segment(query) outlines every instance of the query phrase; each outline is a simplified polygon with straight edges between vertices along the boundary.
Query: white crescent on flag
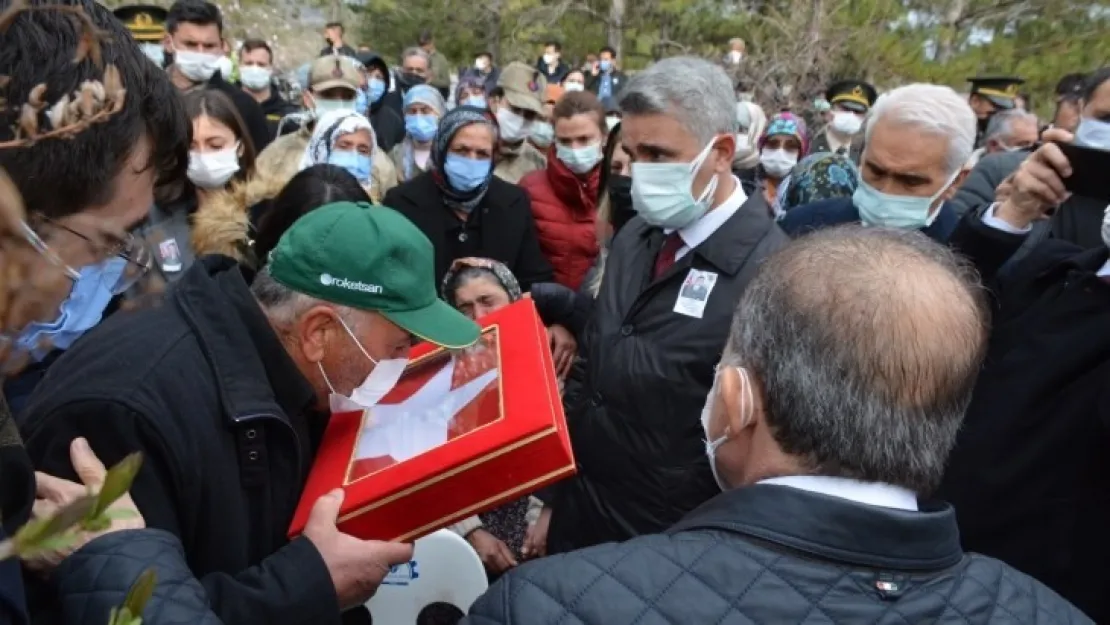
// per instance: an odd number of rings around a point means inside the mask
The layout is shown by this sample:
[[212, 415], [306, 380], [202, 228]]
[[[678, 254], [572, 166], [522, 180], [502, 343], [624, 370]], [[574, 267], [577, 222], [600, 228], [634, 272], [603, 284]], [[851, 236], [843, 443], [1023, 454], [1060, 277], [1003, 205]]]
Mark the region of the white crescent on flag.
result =
[[452, 382], [456, 361], [454, 357], [407, 397], [377, 404], [371, 409], [357, 444], [355, 460], [390, 457], [396, 462], [407, 460], [449, 441], [452, 421], [461, 410], [471, 404], [488, 387], [497, 381], [498, 371], [495, 367], [452, 389]]

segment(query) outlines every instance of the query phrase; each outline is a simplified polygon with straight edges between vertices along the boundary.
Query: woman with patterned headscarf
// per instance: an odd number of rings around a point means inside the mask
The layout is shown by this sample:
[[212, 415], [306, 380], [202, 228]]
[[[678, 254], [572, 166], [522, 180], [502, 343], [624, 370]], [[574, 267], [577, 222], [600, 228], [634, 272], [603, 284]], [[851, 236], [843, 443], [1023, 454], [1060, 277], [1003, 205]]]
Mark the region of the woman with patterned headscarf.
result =
[[831, 152], [821, 152], [806, 157], [794, 167], [790, 175], [780, 186], [779, 200], [776, 209], [776, 213], [784, 213], [796, 207], [834, 198], [851, 198], [859, 184], [860, 176], [857, 168], [848, 157]]
[[437, 89], [428, 85], [418, 85], [411, 88], [405, 95], [403, 101], [405, 132], [405, 139], [392, 150], [390, 155], [398, 174], [399, 182], [406, 182], [429, 169], [432, 145], [440, 120], [446, 112], [446, 105], [441, 95]]
[[405, 214], [432, 242], [435, 252], [436, 279], [441, 281], [454, 260], [466, 257], [485, 257], [502, 262], [511, 270], [526, 291], [535, 282], [551, 281], [553, 271], [540, 250], [529, 197], [518, 187], [493, 177], [493, 159], [496, 152], [498, 129], [494, 116], [487, 110], [462, 105], [446, 113], [440, 121], [431, 149], [429, 170], [396, 187], [386, 194], [384, 204]]
[[378, 153], [374, 131], [368, 119], [359, 113], [345, 110], [327, 112], [318, 119], [301, 159], [300, 170], [319, 164], [331, 164], [345, 169], [357, 179], [375, 203], [379, 202], [386, 192], [397, 185], [396, 174], [390, 161]]
[[758, 142], [759, 154], [759, 166], [757, 174], [757, 189], [764, 195], [769, 207], [774, 207], [779, 186], [799, 160], [807, 154], [809, 143], [805, 123], [799, 116], [789, 112], [781, 112], [772, 116]]

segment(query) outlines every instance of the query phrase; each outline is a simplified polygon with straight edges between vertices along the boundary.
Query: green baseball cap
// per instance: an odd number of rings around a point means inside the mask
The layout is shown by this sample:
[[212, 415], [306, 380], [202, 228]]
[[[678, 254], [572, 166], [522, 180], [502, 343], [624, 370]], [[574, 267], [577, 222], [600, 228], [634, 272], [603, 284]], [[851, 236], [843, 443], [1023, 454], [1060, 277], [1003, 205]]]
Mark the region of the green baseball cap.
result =
[[434, 249], [427, 237], [405, 217], [392, 209], [363, 203], [341, 202], [323, 206], [302, 216], [284, 234], [270, 255], [268, 266], [273, 279], [294, 291], [336, 304], [379, 314], [421, 339], [449, 348], [462, 348], [475, 343], [479, 337], [479, 326], [437, 297], [434, 266]]

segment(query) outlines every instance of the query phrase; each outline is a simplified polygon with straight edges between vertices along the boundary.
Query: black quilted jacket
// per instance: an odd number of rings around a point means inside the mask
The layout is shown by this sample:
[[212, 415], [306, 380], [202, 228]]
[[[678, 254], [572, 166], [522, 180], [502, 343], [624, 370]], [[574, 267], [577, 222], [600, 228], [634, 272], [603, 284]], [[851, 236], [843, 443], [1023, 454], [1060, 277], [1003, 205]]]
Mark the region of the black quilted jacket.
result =
[[623, 543], [611, 543], [526, 564], [503, 577], [472, 606], [466, 625], [530, 625], [795, 624], [842, 623], [875, 625], [952, 623], [1057, 625], [1093, 622], [1042, 584], [996, 560], [961, 552], [953, 509], [944, 503], [917, 513], [876, 507], [783, 486], [757, 485], [720, 494], [690, 514], [667, 533], [643, 536]]
[[66, 625], [107, 625], [111, 608], [121, 606], [132, 583], [147, 569], [154, 569], [158, 585], [143, 614], [143, 625], [220, 625], [221, 621], [211, 612], [204, 588], [192, 575], [185, 560], [182, 545], [176, 537], [162, 530], [145, 529], [112, 533], [96, 539], [63, 561], [54, 575], [63, 621]]

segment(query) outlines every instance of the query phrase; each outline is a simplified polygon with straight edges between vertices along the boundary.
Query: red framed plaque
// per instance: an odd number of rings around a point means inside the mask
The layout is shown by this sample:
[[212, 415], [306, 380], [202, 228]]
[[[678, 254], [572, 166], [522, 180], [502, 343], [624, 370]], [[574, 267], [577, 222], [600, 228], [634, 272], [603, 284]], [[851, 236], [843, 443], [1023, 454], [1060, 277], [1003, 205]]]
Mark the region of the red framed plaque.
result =
[[338, 528], [362, 539], [411, 541], [473, 515], [500, 506], [574, 474], [576, 470], [546, 333], [531, 300], [526, 298], [483, 318], [480, 342], [462, 351], [451, 351], [424, 343], [413, 348], [408, 366], [397, 386], [370, 410], [332, 414], [288, 534], [301, 534], [315, 500], [339, 486], [346, 491]]

